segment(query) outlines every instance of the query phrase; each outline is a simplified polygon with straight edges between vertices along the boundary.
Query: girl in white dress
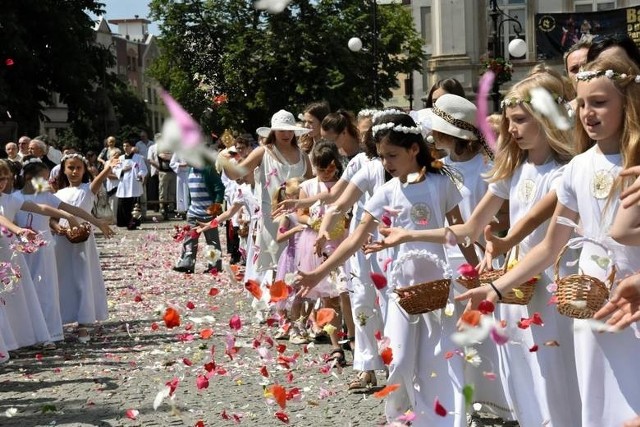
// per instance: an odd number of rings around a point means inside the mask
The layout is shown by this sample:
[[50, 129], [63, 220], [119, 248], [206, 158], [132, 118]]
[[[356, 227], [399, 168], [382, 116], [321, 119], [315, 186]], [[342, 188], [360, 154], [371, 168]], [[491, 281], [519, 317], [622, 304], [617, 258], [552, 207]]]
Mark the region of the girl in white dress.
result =
[[[48, 344], [48, 348], [55, 348], [54, 342], [64, 339], [60, 309], [55, 244], [49, 226], [49, 217], [19, 211], [16, 216], [16, 222], [19, 226], [31, 228], [41, 234], [41, 238], [50, 243], [33, 253], [24, 254], [38, 296], [44, 317], [48, 327], [52, 342]], [[31, 180], [39, 177], [44, 183], [49, 175], [48, 167], [38, 159], [27, 155], [23, 160], [23, 169], [16, 185], [24, 200], [62, 210], [76, 216], [97, 226], [105, 235], [109, 235], [111, 231], [108, 226], [109, 220], [99, 220], [89, 213], [81, 209], [63, 202], [55, 196], [47, 189], [37, 191]]]
[[[255, 186], [260, 205], [260, 213], [261, 217], [255, 246], [258, 250], [256, 260], [252, 269], [248, 268], [244, 279], [262, 279], [265, 272], [275, 268], [284, 247], [276, 242], [278, 223], [272, 219], [272, 202], [274, 193], [290, 178], [299, 177], [312, 178], [312, 171], [309, 159], [298, 147], [296, 137], [303, 134], [308, 133], [308, 129], [298, 127], [292, 114], [284, 110], [280, 110], [271, 117], [271, 128], [260, 128], [258, 134], [266, 138], [264, 145], [255, 149], [240, 163], [240, 167], [233, 170], [225, 165], [225, 172], [230, 179], [240, 178], [239, 170], [244, 169], [247, 174], [253, 174], [256, 169]], [[247, 259], [247, 263], [253, 262], [253, 259]]]
[[[532, 89], [541, 87], [561, 98], [566, 86], [557, 73], [542, 70], [534, 73], [515, 85], [507, 95], [503, 104], [502, 123], [494, 167], [491, 171], [489, 189], [465, 224], [453, 224], [449, 229], [421, 232], [409, 232], [394, 228], [385, 239], [386, 245], [419, 240], [446, 242], [450, 230], [459, 242], [475, 242], [485, 226], [490, 223], [505, 201], [509, 200], [510, 223], [515, 231], [519, 229], [519, 222], [539, 203], [554, 205], [562, 171], [562, 165], [572, 157], [573, 150], [569, 132], [558, 130], [551, 120], [536, 110], [530, 102]], [[575, 415], [580, 409], [580, 400], [577, 391], [575, 365], [571, 351], [572, 335], [572, 321], [557, 315], [553, 306], [548, 304], [551, 295], [545, 288], [551, 281], [552, 272], [548, 271], [539, 278], [532, 300], [526, 305], [500, 304], [496, 310], [496, 318], [506, 323], [506, 332], [510, 339], [509, 343], [498, 347], [498, 365], [505, 397], [520, 425], [524, 427], [545, 425], [566, 426], [575, 424]], [[520, 241], [519, 251], [521, 257], [544, 238], [546, 223]], [[454, 95], [444, 95], [438, 99], [432, 113], [434, 122], [445, 120], [454, 124], [455, 118], [438, 108], [455, 100]], [[523, 318], [531, 318], [536, 312], [541, 314], [545, 327], [520, 328], [517, 323]], [[529, 351], [536, 345], [540, 346], [553, 341], [567, 343], [549, 351]], [[565, 107], [559, 104], [558, 113], [567, 119]], [[561, 382], [554, 382], [555, 378], [563, 378]], [[544, 222], [546, 218], [540, 218], [538, 224]], [[533, 274], [519, 284], [533, 278]], [[480, 384], [480, 390], [484, 390], [486, 385]], [[516, 244], [520, 238], [512, 237]]]
[[[0, 365], [8, 361], [10, 357], [9, 350], [18, 348], [18, 346], [10, 326], [8, 323], [7, 316], [5, 312], [5, 307], [4, 292], [0, 290]], [[0, 225], [10, 232], [14, 234], [19, 238], [29, 239], [34, 237], [35, 233], [32, 230], [21, 228], [0, 214]], [[5, 276], [1, 278], [4, 280], [11, 280], [13, 277]], [[3, 176], [0, 176], [0, 180], [2, 180]]]
[[[55, 235], [61, 315], [64, 324], [78, 322], [78, 339], [82, 342], [88, 342], [90, 338], [88, 327], [99, 321], [106, 320], [108, 316], [106, 290], [102, 274], [95, 237], [93, 232], [87, 241], [79, 243], [71, 243], [65, 236]], [[77, 153], [62, 157], [61, 172], [58, 177], [58, 191], [54, 194], [63, 202], [78, 207], [87, 212], [91, 212], [96, 195], [110, 171], [120, 160], [116, 157], [112, 158], [96, 178], [90, 182], [86, 159]], [[65, 224], [52, 223], [51, 227], [57, 234]], [[109, 237], [113, 234], [110, 229], [104, 237]]]
[[[13, 236], [2, 233], [0, 240], [0, 261], [12, 263], [20, 272], [20, 276], [12, 292], [5, 294], [2, 298], [8, 329], [0, 331], [4, 336], [6, 344], [9, 350], [52, 341], [39, 302], [35, 287], [28, 270], [27, 264], [22, 253], [11, 248]], [[80, 225], [73, 215], [50, 207], [23, 200], [19, 193], [6, 194], [2, 193], [9, 181], [14, 179], [6, 162], [0, 160], [0, 214], [10, 220], [14, 220], [18, 211], [23, 210], [43, 215], [66, 218], [76, 226]]]
[[[493, 283], [495, 289], [483, 287], [468, 292], [466, 297], [471, 298], [473, 305], [486, 298], [496, 300], [498, 296], [555, 262], [556, 258], [575, 230], [587, 238], [598, 241], [610, 250], [610, 254], [596, 244], [584, 239], [579, 260], [580, 272], [605, 281], [611, 266], [615, 265], [617, 278], [622, 278], [637, 271], [640, 266], [640, 248], [621, 245], [606, 236], [619, 203], [618, 197], [623, 181], [616, 178], [621, 168], [640, 164], [640, 146], [637, 136], [640, 131], [637, 121], [640, 110], [640, 69], [626, 58], [610, 57], [596, 60], [586, 65], [584, 71], [577, 74], [577, 115], [580, 121], [577, 145], [581, 153], [567, 165], [558, 188], [558, 203], [544, 239], [511, 271]], [[618, 426], [640, 412], [640, 373], [635, 367], [640, 349], [640, 341], [634, 335], [635, 331], [630, 328], [618, 334], [611, 334], [592, 331], [586, 320], [575, 320], [575, 355], [580, 397], [582, 401], [581, 420], [574, 416], [571, 424], [585, 427]], [[559, 374], [549, 382], [556, 387], [564, 385], [567, 377]]]
[[[365, 205], [365, 211], [358, 227], [323, 264], [311, 272], [301, 272], [299, 276], [301, 294], [305, 295], [329, 272], [361, 247], [380, 224], [385, 222], [391, 206], [395, 212], [394, 225], [410, 229], [427, 229], [444, 226], [445, 215], [453, 222], [461, 222], [457, 205], [462, 198], [442, 164], [435, 159], [424, 141], [420, 129], [409, 115], [396, 112], [374, 120], [373, 135], [379, 142], [378, 151], [386, 170], [395, 177], [380, 187]], [[394, 302], [389, 302], [384, 334], [389, 338], [393, 357], [389, 367], [388, 384], [400, 384], [399, 388], [387, 397], [385, 412], [390, 422], [412, 408], [417, 416], [411, 423], [417, 426], [463, 426], [466, 422], [463, 397], [461, 391], [463, 380], [462, 358], [444, 358], [439, 349], [452, 348], [449, 335], [455, 331], [455, 320], [435, 312], [419, 316], [409, 316]], [[442, 267], [421, 259], [414, 259], [410, 254], [430, 254], [440, 259], [445, 259], [443, 244], [418, 243], [400, 246], [391, 258], [403, 260], [400, 275], [389, 278], [388, 291], [408, 285], [443, 278]], [[436, 399], [455, 415], [441, 417], [434, 412], [433, 404]]]

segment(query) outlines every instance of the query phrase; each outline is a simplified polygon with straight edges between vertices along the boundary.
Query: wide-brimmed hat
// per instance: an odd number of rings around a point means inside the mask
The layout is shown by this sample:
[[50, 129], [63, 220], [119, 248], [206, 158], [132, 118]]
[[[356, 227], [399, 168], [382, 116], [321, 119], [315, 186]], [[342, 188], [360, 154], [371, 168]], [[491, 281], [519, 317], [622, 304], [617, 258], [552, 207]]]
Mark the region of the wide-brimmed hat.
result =
[[478, 140], [479, 134], [475, 124], [477, 109], [473, 103], [462, 97], [451, 94], [446, 94], [439, 97], [429, 113], [433, 130], [465, 140]]
[[294, 131], [296, 136], [303, 135], [311, 131], [310, 130], [296, 125], [296, 122], [293, 114], [285, 110], [280, 110], [271, 117], [271, 127], [261, 127], [256, 130], [257, 134], [262, 137], [268, 137], [269, 133], [276, 130]]

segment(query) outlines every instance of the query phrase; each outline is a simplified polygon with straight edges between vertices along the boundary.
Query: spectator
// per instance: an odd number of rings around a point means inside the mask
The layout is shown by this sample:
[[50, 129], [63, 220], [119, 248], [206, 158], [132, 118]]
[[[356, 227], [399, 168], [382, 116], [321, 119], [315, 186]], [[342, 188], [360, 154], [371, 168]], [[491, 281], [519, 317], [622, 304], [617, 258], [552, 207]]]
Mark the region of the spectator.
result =
[[10, 142], [5, 145], [5, 151], [7, 154], [7, 159], [11, 161], [17, 162], [21, 162], [21, 156], [19, 155], [18, 146], [15, 142]]

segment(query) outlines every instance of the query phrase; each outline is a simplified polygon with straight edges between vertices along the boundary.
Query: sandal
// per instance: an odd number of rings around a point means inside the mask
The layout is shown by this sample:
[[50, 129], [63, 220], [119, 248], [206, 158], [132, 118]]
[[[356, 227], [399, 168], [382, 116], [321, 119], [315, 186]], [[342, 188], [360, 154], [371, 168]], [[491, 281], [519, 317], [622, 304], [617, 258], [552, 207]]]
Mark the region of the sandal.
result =
[[343, 368], [347, 366], [347, 363], [345, 357], [344, 350], [341, 348], [334, 348], [331, 352], [329, 356], [326, 361], [327, 362], [332, 364], [332, 368], [337, 366]]
[[307, 344], [310, 342], [305, 333], [306, 332], [302, 326], [296, 322], [290, 329], [290, 333], [289, 342], [298, 345]]
[[377, 379], [374, 371], [361, 371], [349, 382], [348, 386], [348, 390], [363, 389], [377, 386]]
[[290, 338], [290, 331], [289, 333], [291, 326], [288, 324], [286, 324], [281, 327], [278, 330], [274, 336], [275, 340], [286, 340]]

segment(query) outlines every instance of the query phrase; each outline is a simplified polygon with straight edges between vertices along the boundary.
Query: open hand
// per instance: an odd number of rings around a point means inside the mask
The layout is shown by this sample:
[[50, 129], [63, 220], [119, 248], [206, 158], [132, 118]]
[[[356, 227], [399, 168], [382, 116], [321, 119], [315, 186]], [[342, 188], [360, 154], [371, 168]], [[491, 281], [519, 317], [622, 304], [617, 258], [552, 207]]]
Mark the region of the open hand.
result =
[[97, 225], [103, 234], [105, 238], [110, 238], [114, 236], [115, 235], [115, 231], [110, 228], [108, 221], [104, 220], [100, 220]]
[[492, 233], [492, 225], [487, 225], [484, 230], [484, 236], [486, 243], [484, 258], [479, 265], [478, 271], [481, 272], [485, 270], [491, 270], [493, 265], [493, 260], [497, 257], [504, 254], [510, 250], [512, 246], [508, 241], [507, 238], [501, 238]]
[[594, 319], [602, 319], [610, 315], [612, 316], [607, 320], [608, 324], [619, 330], [623, 329], [636, 321], [640, 320], [640, 272], [622, 280], [612, 293], [612, 297], [599, 311], [595, 313]]
[[327, 241], [330, 240], [328, 233], [326, 231], [321, 234], [318, 234], [318, 236], [314, 244], [314, 250], [315, 254], [319, 257], [323, 255], [323, 253], [325, 250], [325, 246]]
[[312, 273], [307, 273], [300, 271], [298, 271], [295, 281], [295, 287], [298, 288], [297, 296], [301, 298], [305, 298], [312, 289], [319, 283], [320, 279], [316, 277], [316, 275]]
[[24, 240], [30, 241], [34, 240], [37, 234], [34, 230], [25, 228], [20, 228], [16, 234], [22, 239], [26, 239]]
[[403, 243], [407, 241], [408, 234], [407, 231], [401, 228], [386, 227], [379, 229], [379, 233], [384, 237], [380, 240], [371, 242], [365, 245], [364, 249], [366, 254], [377, 252], [384, 249], [396, 246]]

